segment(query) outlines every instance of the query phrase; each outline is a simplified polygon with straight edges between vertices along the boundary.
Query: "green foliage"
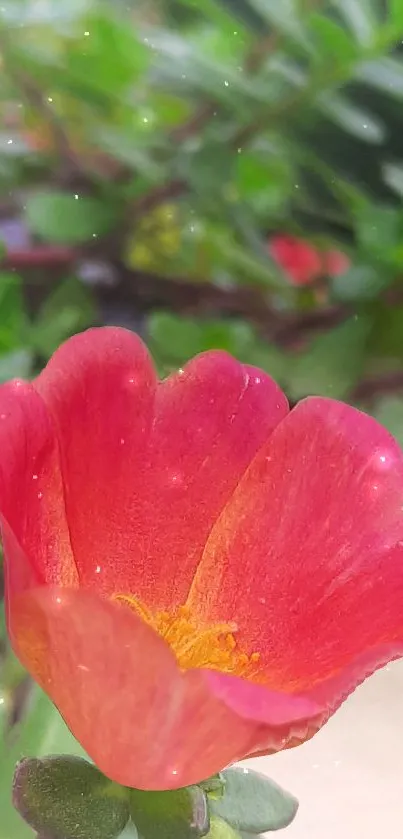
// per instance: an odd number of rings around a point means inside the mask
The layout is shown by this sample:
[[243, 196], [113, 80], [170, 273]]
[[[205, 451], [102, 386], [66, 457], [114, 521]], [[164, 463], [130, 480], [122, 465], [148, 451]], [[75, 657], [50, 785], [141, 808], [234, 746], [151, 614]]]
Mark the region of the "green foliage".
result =
[[13, 785], [13, 798], [14, 806], [27, 822], [41, 835], [50, 836], [54, 839], [91, 839], [95, 835], [101, 839], [117, 839], [129, 820], [129, 809], [127, 795], [124, 790], [106, 779], [95, 767], [79, 757], [71, 756], [57, 756], [41, 758], [25, 758], [17, 765]]
[[25, 213], [28, 227], [33, 233], [50, 242], [60, 244], [79, 244], [93, 237], [105, 234], [110, 228], [114, 220], [114, 215], [110, 208], [104, 203], [88, 197], [81, 197], [77, 194], [71, 195], [58, 192], [37, 192], [27, 200]]
[[[311, 393], [346, 399], [373, 413], [403, 443], [403, 204], [402, 104], [403, 96], [403, 0], [197, 0], [42, 0], [9, 0], [0, 7], [1, 84], [0, 89], [0, 380], [34, 376], [62, 340], [94, 323], [119, 321], [143, 330], [163, 376], [201, 351], [217, 347], [267, 371], [282, 385], [292, 402]], [[0, 653], [1, 728], [5, 739], [0, 754], [0, 839], [27, 839], [32, 834], [11, 808], [9, 792], [14, 765], [21, 756], [78, 749], [46, 699], [35, 690], [27, 707], [17, 704], [22, 676], [2, 637]], [[229, 825], [225, 809], [231, 797], [231, 773], [222, 797], [218, 794], [210, 827], [211, 839], [235, 839], [238, 830], [270, 829], [290, 817], [296, 802], [271, 785], [258, 823], [242, 817]], [[271, 243], [278, 233], [302, 240], [314, 248], [320, 265], [302, 282], [303, 254], [278, 264]], [[326, 255], [335, 251], [348, 255], [349, 265], [333, 272]], [[136, 836], [133, 824], [124, 835]]]
[[157, 792], [144, 791], [131, 789], [129, 793], [130, 811], [132, 820], [143, 839], [197, 839], [208, 834], [210, 823], [207, 799], [205, 792], [199, 787], [189, 787], [178, 790]]
[[364, 366], [366, 346], [370, 334], [371, 322], [368, 318], [359, 318], [354, 318], [326, 332], [314, 339], [310, 345], [295, 359], [288, 381], [288, 391], [293, 399], [297, 400], [305, 396], [309, 393], [335, 398], [346, 399], [352, 388], [357, 382]]
[[80, 747], [68, 730], [58, 713], [50, 701], [39, 689], [36, 688], [29, 693], [23, 719], [11, 734], [4, 733], [2, 747], [0, 751], [0, 807], [2, 815], [0, 826], [0, 839], [30, 839], [32, 832], [11, 805], [11, 792], [14, 773], [17, 762], [24, 757], [42, 757], [50, 752], [82, 755]]
[[159, 312], [151, 316], [148, 321], [148, 338], [150, 347], [164, 374], [182, 365], [194, 355], [212, 349], [220, 349], [230, 353], [244, 362], [264, 369], [280, 382], [286, 382], [287, 356], [275, 347], [260, 339], [256, 331], [247, 322], [224, 319], [204, 320], [179, 317], [167, 312]]
[[238, 768], [226, 770], [223, 774], [225, 785], [224, 795], [221, 799], [211, 801], [212, 812], [217, 816], [225, 820], [236, 830], [257, 834], [262, 832], [276, 830], [288, 826], [295, 817], [298, 807], [298, 803], [295, 798], [266, 777], [249, 769]]

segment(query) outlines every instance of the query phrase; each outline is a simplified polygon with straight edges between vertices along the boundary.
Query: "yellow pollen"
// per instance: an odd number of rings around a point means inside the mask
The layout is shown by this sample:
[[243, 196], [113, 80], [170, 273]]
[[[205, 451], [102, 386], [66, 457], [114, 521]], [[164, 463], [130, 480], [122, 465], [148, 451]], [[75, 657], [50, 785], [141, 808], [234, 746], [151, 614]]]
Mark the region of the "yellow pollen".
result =
[[138, 598], [128, 595], [115, 595], [113, 599], [131, 608], [167, 642], [173, 651], [181, 669], [206, 668], [254, 679], [258, 674], [257, 664], [260, 658], [260, 653], [254, 651], [250, 656], [239, 650], [235, 636], [237, 625], [233, 622], [199, 625], [192, 619], [191, 610], [186, 606], [179, 606], [171, 613], [167, 611], [151, 612]]

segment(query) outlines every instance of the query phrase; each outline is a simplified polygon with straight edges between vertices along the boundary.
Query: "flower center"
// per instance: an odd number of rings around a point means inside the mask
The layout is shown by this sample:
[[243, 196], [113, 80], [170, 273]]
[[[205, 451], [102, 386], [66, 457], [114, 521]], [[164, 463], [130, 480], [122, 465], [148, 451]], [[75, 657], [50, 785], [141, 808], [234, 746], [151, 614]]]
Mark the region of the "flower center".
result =
[[239, 650], [235, 636], [238, 627], [232, 622], [207, 625], [199, 625], [192, 619], [191, 610], [185, 605], [177, 607], [172, 613], [165, 611], [158, 611], [153, 613], [138, 599], [130, 595], [115, 595], [114, 600], [128, 606], [135, 611], [138, 616], [154, 629], [169, 645], [175, 654], [179, 667], [184, 670], [192, 668], [206, 668], [250, 678], [257, 675], [260, 653], [254, 651], [250, 656]]

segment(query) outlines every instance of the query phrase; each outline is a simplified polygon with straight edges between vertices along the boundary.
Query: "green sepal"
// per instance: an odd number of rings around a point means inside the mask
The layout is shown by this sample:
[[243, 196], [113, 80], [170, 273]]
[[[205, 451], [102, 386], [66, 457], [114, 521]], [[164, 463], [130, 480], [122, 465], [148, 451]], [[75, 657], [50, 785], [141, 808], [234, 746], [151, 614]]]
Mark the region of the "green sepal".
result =
[[131, 817], [142, 839], [198, 839], [208, 833], [210, 826], [209, 811], [206, 794], [199, 786], [192, 786], [181, 789], [166, 791], [143, 791], [133, 789], [129, 791], [130, 811]]
[[265, 776], [252, 770], [240, 768], [233, 768], [222, 772], [225, 782], [225, 788], [224, 795], [218, 799], [209, 801], [211, 812], [225, 820], [237, 830], [257, 834], [268, 831], [277, 830], [288, 826], [295, 817], [298, 807], [298, 802], [294, 797]]
[[129, 809], [127, 791], [105, 778], [96, 767], [79, 757], [66, 755], [46, 757], [42, 759], [28, 758], [21, 761], [16, 767], [13, 785], [13, 804], [22, 817], [38, 834], [41, 839], [95, 839], [116, 839], [125, 827], [129, 819]]
[[198, 784], [210, 798], [220, 798], [223, 796], [225, 788], [225, 779], [222, 773], [217, 773], [217, 774], [203, 781]]

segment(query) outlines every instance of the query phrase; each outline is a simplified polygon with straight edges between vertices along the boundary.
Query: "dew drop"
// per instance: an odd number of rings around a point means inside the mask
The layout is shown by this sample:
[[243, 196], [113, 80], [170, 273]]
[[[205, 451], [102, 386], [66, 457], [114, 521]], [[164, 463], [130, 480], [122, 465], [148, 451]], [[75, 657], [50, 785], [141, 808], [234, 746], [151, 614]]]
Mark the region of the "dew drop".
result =
[[40, 492], [38, 492], [37, 496], [39, 500], [41, 500], [43, 496], [43, 494], [40, 490]]
[[38, 475], [37, 474], [33, 474], [32, 477], [33, 480], [37, 480], [38, 479]]
[[101, 566], [99, 565], [97, 565], [95, 571], [95, 573], [99, 574], [101, 571]]
[[125, 444], [125, 440], [124, 438], [120, 438], [120, 445], [124, 446], [123, 445]]

